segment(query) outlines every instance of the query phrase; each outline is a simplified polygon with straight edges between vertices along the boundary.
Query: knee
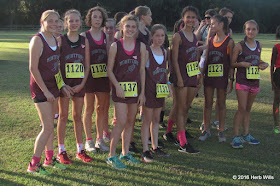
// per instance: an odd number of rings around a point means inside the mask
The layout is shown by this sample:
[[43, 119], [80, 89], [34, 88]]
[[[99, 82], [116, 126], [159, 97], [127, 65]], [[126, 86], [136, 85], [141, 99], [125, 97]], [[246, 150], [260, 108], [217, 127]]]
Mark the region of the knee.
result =
[[238, 106], [238, 110], [241, 114], [247, 112], [247, 108], [244, 106]]
[[96, 109], [96, 113], [104, 113], [105, 111], [105, 105], [102, 104], [102, 105], [99, 104], [95, 106], [97, 107], [94, 109]]
[[43, 129], [43, 133], [47, 135], [51, 135], [54, 131], [54, 125], [52, 124], [44, 124]]
[[205, 100], [205, 109], [211, 109], [213, 104], [213, 101], [209, 101]]
[[80, 121], [81, 121], [81, 113], [74, 113], [73, 115], [73, 119], [75, 122]]

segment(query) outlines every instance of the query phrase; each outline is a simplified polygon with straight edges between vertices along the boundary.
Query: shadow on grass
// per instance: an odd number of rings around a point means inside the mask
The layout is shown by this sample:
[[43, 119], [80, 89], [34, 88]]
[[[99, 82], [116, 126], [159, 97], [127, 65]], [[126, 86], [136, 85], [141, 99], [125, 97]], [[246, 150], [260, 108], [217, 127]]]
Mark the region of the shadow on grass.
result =
[[0, 179], [0, 184], [3, 185], [11, 185], [24, 186], [24, 184], [20, 184], [12, 181], [1, 178]]

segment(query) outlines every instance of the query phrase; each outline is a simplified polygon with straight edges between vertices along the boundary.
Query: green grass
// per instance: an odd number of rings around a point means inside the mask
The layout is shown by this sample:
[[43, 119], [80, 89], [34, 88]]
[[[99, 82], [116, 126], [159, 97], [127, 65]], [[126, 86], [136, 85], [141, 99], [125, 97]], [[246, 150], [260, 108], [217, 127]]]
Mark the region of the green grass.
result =
[[[195, 122], [188, 126], [190, 133], [194, 135], [196, 139], [189, 141], [202, 152], [198, 155], [190, 155], [179, 153], [177, 147], [166, 143], [166, 150], [172, 155], [168, 158], [158, 158], [155, 163], [129, 166], [127, 170], [119, 171], [113, 169], [105, 163], [106, 154], [92, 154], [94, 161], [87, 164], [74, 159], [76, 148], [72, 121], [67, 124], [66, 139], [66, 147], [68, 154], [72, 155], [74, 161], [72, 165], [67, 166], [67, 170], [62, 172], [50, 170], [54, 173], [50, 176], [35, 176], [26, 173], [26, 169], [33, 153], [33, 143], [40, 130], [38, 116], [30, 95], [29, 86], [28, 55], [28, 44], [31, 37], [35, 32], [28, 31], [6, 32], [0, 31], [0, 147], [0, 185], [107, 185], [222, 185], [279, 185], [280, 178], [279, 155], [280, 136], [272, 133], [273, 122], [272, 115], [272, 108], [273, 92], [271, 91], [269, 69], [261, 72], [261, 91], [254, 103], [251, 114], [251, 133], [261, 141], [261, 145], [253, 146], [246, 145], [242, 150], [233, 150], [229, 144], [232, 135], [233, 117], [237, 108], [235, 91], [229, 95], [227, 101], [227, 125], [230, 129], [226, 133], [228, 143], [219, 144], [216, 135], [216, 131], [212, 130], [212, 138], [205, 142], [199, 142], [196, 138], [200, 135], [199, 126], [202, 120], [202, 107], [203, 103], [202, 90], [199, 95], [195, 100], [190, 111], [190, 118]], [[257, 38], [262, 44], [262, 60], [269, 62], [273, 45], [277, 42], [273, 35], [261, 34]], [[273, 175], [275, 180], [233, 180], [232, 175]], [[136, 122], [135, 140], [141, 150], [140, 130], [142, 123]], [[167, 116], [172, 103], [170, 97], [166, 103], [166, 110]], [[240, 41], [244, 35], [235, 33], [234, 37], [235, 41]], [[112, 107], [110, 107], [110, 118], [112, 118]], [[160, 135], [165, 132], [161, 128]], [[140, 154], [135, 156], [140, 160]], [[120, 145], [116, 151], [120, 152]], [[57, 146], [57, 140], [53, 143]], [[92, 132], [95, 134], [95, 127]]]

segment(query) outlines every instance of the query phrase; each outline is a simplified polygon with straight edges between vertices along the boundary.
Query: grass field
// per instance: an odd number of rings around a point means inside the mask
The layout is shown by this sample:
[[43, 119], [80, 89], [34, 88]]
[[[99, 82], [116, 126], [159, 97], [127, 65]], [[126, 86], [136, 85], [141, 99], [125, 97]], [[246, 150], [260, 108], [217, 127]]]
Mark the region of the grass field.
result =
[[[218, 144], [216, 131], [212, 128], [212, 138], [205, 142], [200, 142], [196, 139], [200, 136], [199, 126], [202, 120], [202, 109], [203, 101], [202, 92], [199, 93], [199, 97], [195, 99], [190, 112], [190, 117], [194, 122], [188, 126], [189, 131], [197, 138], [189, 141], [202, 152], [198, 155], [189, 155], [180, 153], [174, 145], [166, 143], [165, 149], [172, 155], [168, 158], [157, 158], [156, 162], [149, 164], [131, 165], [126, 170], [118, 171], [113, 169], [105, 163], [106, 154], [92, 154], [94, 161], [87, 164], [74, 159], [76, 148], [72, 121], [67, 124], [66, 139], [65, 143], [67, 151], [73, 158], [73, 165], [69, 165], [65, 171], [50, 170], [54, 173], [50, 176], [35, 176], [26, 173], [26, 169], [33, 153], [33, 143], [40, 130], [40, 122], [29, 91], [28, 50], [28, 44], [31, 37], [36, 32], [28, 31], [0, 31], [0, 139], [0, 185], [279, 185], [280, 177], [279, 159], [280, 155], [280, 135], [272, 132], [273, 125], [272, 108], [273, 92], [271, 91], [269, 69], [261, 72], [261, 91], [254, 103], [251, 114], [251, 134], [261, 141], [261, 145], [253, 146], [245, 145], [245, 149], [239, 150], [233, 149], [229, 143], [232, 137], [233, 117], [237, 108], [236, 95], [234, 91], [227, 98], [227, 125], [229, 129], [226, 133], [227, 143]], [[262, 44], [262, 58], [266, 63], [270, 61], [272, 46], [277, 42], [272, 35], [259, 34], [258, 39]], [[142, 150], [140, 136], [141, 122], [136, 122], [135, 141]], [[259, 176], [270, 175], [275, 179], [252, 179], [251, 175]], [[169, 97], [166, 104], [166, 121], [172, 101]], [[235, 41], [240, 41], [244, 35], [235, 33], [234, 37]], [[160, 129], [160, 136], [164, 133], [164, 129]], [[112, 105], [109, 112], [112, 119]], [[241, 179], [233, 179], [234, 174]], [[136, 159], [140, 159], [140, 155], [136, 155]], [[120, 145], [116, 151], [120, 152]], [[250, 175], [248, 180], [245, 175]], [[58, 145], [56, 139], [54, 145]], [[95, 127], [92, 132], [95, 134]]]

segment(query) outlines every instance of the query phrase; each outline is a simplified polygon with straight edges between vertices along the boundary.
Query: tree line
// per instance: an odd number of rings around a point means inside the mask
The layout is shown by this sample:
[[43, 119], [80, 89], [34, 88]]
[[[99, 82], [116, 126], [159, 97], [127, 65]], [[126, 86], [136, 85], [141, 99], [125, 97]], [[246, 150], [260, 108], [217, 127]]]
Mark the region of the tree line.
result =
[[83, 17], [85, 17], [87, 10], [97, 5], [104, 7], [108, 12], [109, 17], [113, 17], [116, 12], [122, 11], [129, 12], [139, 5], [146, 5], [151, 8], [152, 13], [153, 23], [160, 23], [166, 25], [169, 30], [172, 30], [174, 24], [180, 17], [180, 13], [185, 6], [191, 5], [198, 8], [201, 18], [204, 19], [204, 13], [207, 9], [212, 8], [218, 10], [224, 7], [227, 7], [235, 12], [233, 20], [230, 26], [234, 32], [242, 32], [243, 24], [250, 19], [255, 19], [258, 23], [260, 28], [260, 32], [265, 33], [275, 33], [275, 29], [280, 23], [280, 0], [0, 0], [0, 27], [6, 25], [34, 25], [39, 24], [40, 14], [47, 9], [55, 9], [62, 15], [68, 9], [74, 8], [80, 11]]

